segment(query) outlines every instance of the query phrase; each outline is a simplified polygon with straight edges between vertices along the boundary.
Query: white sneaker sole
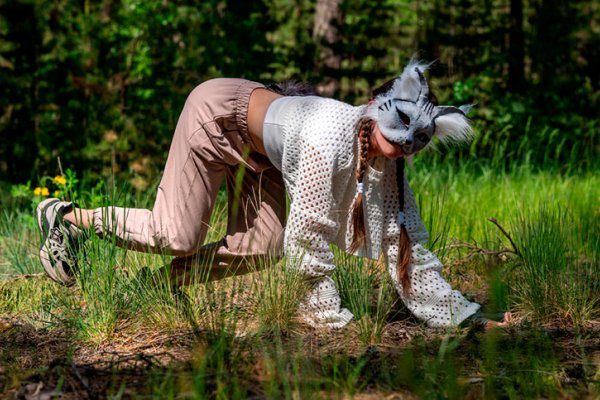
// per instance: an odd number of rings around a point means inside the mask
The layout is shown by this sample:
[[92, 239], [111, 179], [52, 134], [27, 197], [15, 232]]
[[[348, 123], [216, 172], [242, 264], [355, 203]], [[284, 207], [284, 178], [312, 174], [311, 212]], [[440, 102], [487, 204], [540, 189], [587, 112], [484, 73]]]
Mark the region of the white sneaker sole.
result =
[[51, 223], [48, 219], [46, 213], [49, 207], [60, 201], [54, 198], [50, 198], [41, 202], [36, 209], [36, 215], [39, 229], [43, 236], [39, 254], [40, 261], [47, 275], [53, 280], [59, 283], [67, 285], [67, 286], [73, 283], [73, 277], [67, 274], [62, 268], [57, 268], [53, 263], [49, 251], [50, 245], [48, 241], [48, 235]]

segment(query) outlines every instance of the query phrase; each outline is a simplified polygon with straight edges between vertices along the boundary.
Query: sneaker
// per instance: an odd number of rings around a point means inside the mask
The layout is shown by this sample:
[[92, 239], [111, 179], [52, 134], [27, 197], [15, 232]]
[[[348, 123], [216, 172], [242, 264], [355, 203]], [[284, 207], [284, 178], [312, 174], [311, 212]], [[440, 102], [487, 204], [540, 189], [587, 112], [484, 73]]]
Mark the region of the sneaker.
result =
[[74, 275], [78, 270], [76, 256], [76, 247], [78, 239], [83, 236], [83, 231], [74, 225], [62, 219], [63, 215], [72, 208], [72, 203], [61, 201], [54, 198], [50, 198], [41, 202], [38, 206], [36, 210], [38, 225], [43, 237], [40, 249], [40, 259], [45, 271], [49, 276], [53, 280], [68, 286], [72, 285], [75, 281]]

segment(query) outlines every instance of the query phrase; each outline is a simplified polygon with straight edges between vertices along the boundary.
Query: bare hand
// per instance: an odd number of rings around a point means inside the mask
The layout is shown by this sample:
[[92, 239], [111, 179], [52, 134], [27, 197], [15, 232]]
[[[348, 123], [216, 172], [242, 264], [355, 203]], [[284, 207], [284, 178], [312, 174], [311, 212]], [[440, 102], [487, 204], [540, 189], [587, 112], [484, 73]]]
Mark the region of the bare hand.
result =
[[485, 325], [485, 330], [488, 331], [495, 328], [507, 328], [511, 325], [512, 321], [512, 314], [509, 312], [505, 312], [504, 316], [502, 321], [498, 321], [488, 320]]

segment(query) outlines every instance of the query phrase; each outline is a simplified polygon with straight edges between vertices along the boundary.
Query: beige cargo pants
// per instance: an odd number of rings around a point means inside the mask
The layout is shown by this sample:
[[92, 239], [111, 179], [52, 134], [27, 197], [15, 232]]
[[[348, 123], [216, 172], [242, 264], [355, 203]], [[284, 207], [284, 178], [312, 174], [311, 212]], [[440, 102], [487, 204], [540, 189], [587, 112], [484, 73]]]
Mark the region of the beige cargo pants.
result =
[[[253, 90], [263, 86], [257, 83], [240, 79], [220, 78], [204, 82], [193, 90], [187, 99], [177, 124], [163, 174], [152, 210], [114, 207], [105, 207], [94, 210], [94, 228], [100, 236], [114, 235], [121, 245], [135, 250], [179, 256], [172, 261], [171, 265], [179, 279], [188, 272], [192, 275], [200, 273], [214, 279], [232, 274], [248, 272], [247, 260], [258, 258], [281, 256], [285, 218], [285, 189], [281, 174], [264, 156], [258, 153], [247, 130], [247, 111], [249, 99]], [[225, 179], [228, 198], [227, 234], [221, 241], [202, 246], [209, 228], [209, 222], [218, 192]]]

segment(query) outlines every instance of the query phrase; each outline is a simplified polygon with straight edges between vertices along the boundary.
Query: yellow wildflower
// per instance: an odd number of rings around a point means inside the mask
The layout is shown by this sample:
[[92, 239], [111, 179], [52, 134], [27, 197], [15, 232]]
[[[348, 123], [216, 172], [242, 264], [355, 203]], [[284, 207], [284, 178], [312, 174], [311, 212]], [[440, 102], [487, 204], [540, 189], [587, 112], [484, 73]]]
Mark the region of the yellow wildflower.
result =
[[59, 186], [63, 186], [66, 185], [66, 179], [65, 177], [61, 175], [54, 176], [53, 183]]
[[53, 195], [53, 197], [58, 198], [60, 198], [62, 193], [60, 190], [56, 190]]
[[39, 196], [48, 197], [49, 195], [49, 189], [45, 187], [36, 187], [34, 190], [34, 195]]

